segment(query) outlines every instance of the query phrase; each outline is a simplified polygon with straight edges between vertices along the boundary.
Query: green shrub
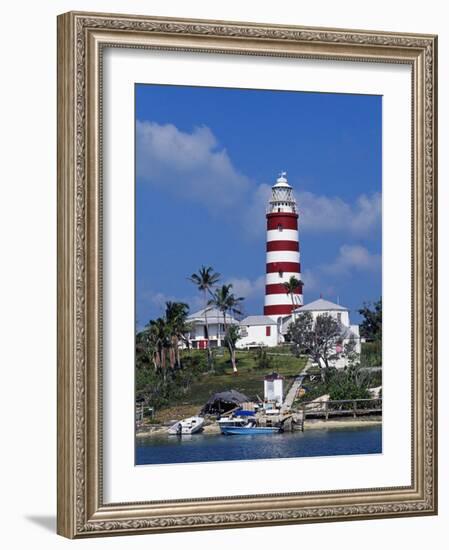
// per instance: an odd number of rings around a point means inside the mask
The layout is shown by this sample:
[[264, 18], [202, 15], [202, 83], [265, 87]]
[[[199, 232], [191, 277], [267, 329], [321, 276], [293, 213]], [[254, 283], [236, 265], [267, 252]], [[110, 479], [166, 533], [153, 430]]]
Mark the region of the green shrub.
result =
[[361, 348], [360, 365], [363, 367], [378, 367], [382, 365], [382, 342], [379, 340], [374, 341], [362, 343]]
[[342, 370], [338, 370], [334, 368], [327, 369], [325, 380], [318, 380], [314, 382], [304, 384], [306, 391], [305, 395], [297, 401], [299, 402], [306, 402], [311, 401], [323, 395], [329, 394], [330, 400], [370, 399], [371, 395], [367, 389], [371, 386], [369, 373], [362, 372], [358, 366]]
[[272, 358], [268, 355], [266, 349], [261, 347], [257, 349], [254, 355], [255, 368], [259, 370], [268, 370], [272, 368], [273, 362]]

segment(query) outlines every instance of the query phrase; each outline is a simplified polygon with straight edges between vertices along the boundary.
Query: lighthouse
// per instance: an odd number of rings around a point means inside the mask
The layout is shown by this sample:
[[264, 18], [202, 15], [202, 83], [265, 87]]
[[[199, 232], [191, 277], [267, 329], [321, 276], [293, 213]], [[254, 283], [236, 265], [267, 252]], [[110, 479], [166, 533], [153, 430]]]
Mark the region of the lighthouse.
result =
[[[265, 291], [264, 314], [277, 320], [281, 317], [290, 315], [293, 309], [303, 305], [298, 228], [298, 213], [292, 187], [288, 184], [286, 171], [281, 173], [272, 188], [272, 193], [268, 204], [266, 216], [267, 224], [266, 253], [266, 282]], [[291, 295], [287, 294], [284, 284], [289, 281], [294, 276], [300, 283], [293, 293], [293, 304]]]

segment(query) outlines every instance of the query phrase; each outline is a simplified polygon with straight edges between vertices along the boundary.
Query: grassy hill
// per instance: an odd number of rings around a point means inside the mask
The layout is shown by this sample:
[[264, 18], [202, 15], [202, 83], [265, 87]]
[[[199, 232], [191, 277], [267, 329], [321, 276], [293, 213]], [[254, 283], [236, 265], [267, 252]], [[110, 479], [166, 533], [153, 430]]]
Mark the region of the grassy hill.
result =
[[206, 360], [206, 352], [199, 350], [193, 350], [185, 353], [186, 371], [189, 363], [200, 365], [199, 371], [193, 379], [189, 381], [181, 395], [177, 395], [170, 398], [169, 403], [156, 409], [156, 421], [161, 422], [197, 413], [213, 393], [233, 389], [245, 394], [251, 399], [257, 399], [257, 395], [263, 398], [264, 387], [263, 382], [265, 376], [273, 371], [285, 377], [284, 391], [287, 391], [294, 377], [302, 371], [306, 363], [306, 359], [293, 357], [286, 349], [281, 351], [276, 349], [268, 351], [268, 364], [261, 368], [255, 351], [237, 351], [237, 360], [238, 374], [233, 374], [228, 353], [224, 350], [215, 350], [215, 373], [205, 372]]
[[259, 369], [255, 368], [254, 352], [238, 351], [237, 358], [238, 374], [234, 375], [226, 353], [216, 359], [217, 374], [203, 374], [202, 378], [192, 384], [183, 402], [187, 403], [202, 405], [207, 401], [211, 394], [228, 389], [234, 389], [245, 394], [251, 399], [255, 399], [257, 395], [263, 397], [263, 382], [265, 375], [274, 371], [286, 378], [286, 387], [291, 379], [301, 372], [305, 365], [305, 359], [299, 359], [287, 354], [282, 356], [278, 355], [269, 356], [271, 363], [270, 367], [266, 369]]

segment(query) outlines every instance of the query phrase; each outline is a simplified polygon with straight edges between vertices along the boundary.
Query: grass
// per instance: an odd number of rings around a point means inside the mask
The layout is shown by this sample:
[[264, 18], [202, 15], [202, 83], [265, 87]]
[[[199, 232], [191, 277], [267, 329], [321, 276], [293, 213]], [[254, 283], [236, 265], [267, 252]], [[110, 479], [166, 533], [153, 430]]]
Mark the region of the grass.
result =
[[271, 348], [266, 348], [267, 353], [270, 355], [278, 354], [285, 355], [291, 355], [291, 350], [290, 352], [291, 347], [290, 345], [284, 344], [285, 345], [281, 345], [270, 347]]
[[373, 341], [371, 342], [366, 342], [362, 343], [361, 348], [361, 353], [360, 362], [363, 367], [378, 367], [382, 365], [382, 341]]
[[[270, 357], [270, 367], [266, 369], [256, 369], [255, 351], [237, 351], [236, 355], [237, 361], [238, 374], [233, 374], [228, 352], [215, 357], [215, 373], [203, 373], [198, 380], [194, 381], [186, 393], [179, 399], [172, 402], [169, 407], [163, 408], [156, 412], [157, 420], [162, 421], [178, 417], [180, 412], [194, 414], [205, 404], [211, 395], [217, 392], [234, 389], [248, 396], [251, 400], [256, 399], [258, 395], [263, 398], [264, 387], [263, 382], [265, 376], [273, 371], [285, 377], [284, 391], [287, 391], [293, 378], [302, 371], [306, 363], [306, 358], [297, 358], [291, 355]], [[205, 358], [205, 351], [191, 350], [192, 355], [199, 354]]]

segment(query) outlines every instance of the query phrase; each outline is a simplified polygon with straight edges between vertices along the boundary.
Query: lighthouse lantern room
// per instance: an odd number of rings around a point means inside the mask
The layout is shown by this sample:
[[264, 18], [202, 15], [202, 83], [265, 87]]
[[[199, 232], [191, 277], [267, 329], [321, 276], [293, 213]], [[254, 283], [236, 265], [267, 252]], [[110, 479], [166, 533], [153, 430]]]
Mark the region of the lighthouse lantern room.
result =
[[[264, 313], [276, 320], [280, 317], [290, 315], [293, 309], [303, 305], [298, 228], [298, 211], [292, 187], [288, 184], [286, 172], [281, 172], [276, 182], [272, 187], [272, 194], [269, 201], [266, 215], [267, 225], [266, 254], [266, 279]], [[294, 276], [300, 283], [294, 291], [293, 296], [288, 294], [284, 284], [289, 281]]]

